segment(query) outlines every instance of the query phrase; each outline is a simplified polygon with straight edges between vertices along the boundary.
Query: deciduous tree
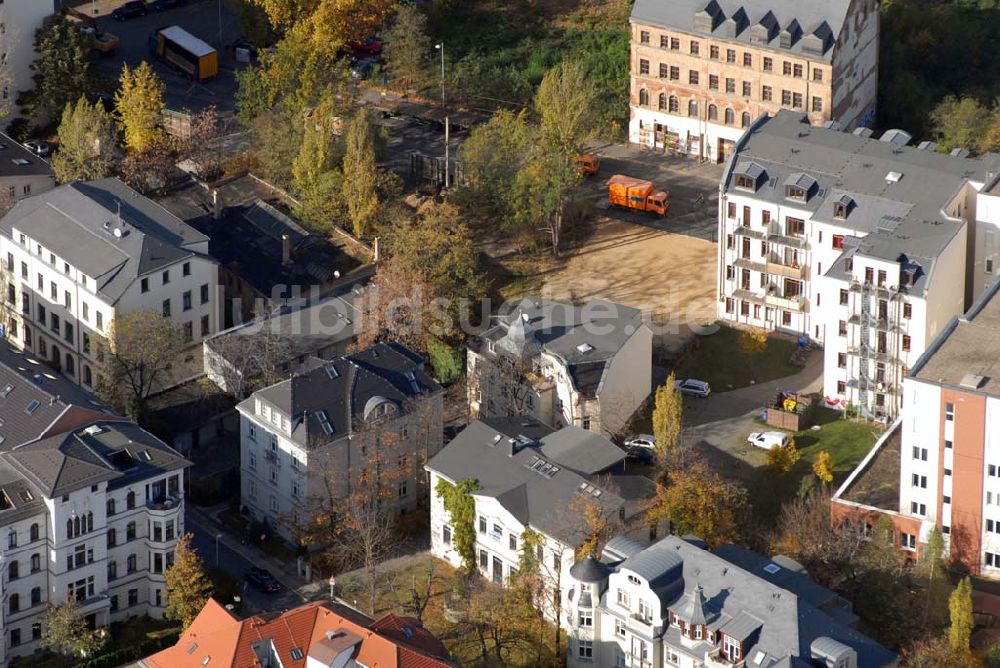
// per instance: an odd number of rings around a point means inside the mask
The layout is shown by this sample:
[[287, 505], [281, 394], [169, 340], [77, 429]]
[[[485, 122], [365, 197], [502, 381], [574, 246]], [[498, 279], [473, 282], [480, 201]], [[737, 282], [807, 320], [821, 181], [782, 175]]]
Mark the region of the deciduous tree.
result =
[[759, 327], [742, 330], [738, 339], [738, 344], [743, 353], [749, 356], [754, 356], [764, 351], [767, 345], [768, 337], [767, 331]]
[[128, 151], [120, 163], [119, 175], [125, 183], [142, 194], [146, 195], [162, 191], [171, 183], [172, 174], [176, 169], [177, 157], [173, 138], [168, 136], [161, 136], [160, 140], [141, 151]]
[[823, 450], [819, 454], [811, 467], [817, 479], [824, 483], [830, 483], [833, 479], [833, 468], [832, 459], [828, 451]]
[[66, 104], [58, 131], [60, 142], [59, 149], [52, 158], [52, 164], [57, 180], [62, 183], [77, 180], [94, 180], [106, 177], [110, 174], [118, 158], [116, 130], [114, 120], [99, 102], [90, 103], [82, 95], [74, 104]]
[[949, 151], [955, 148], [964, 148], [974, 152], [978, 150], [980, 140], [988, 130], [991, 119], [990, 109], [971, 97], [963, 97], [947, 96], [935, 107], [930, 116], [941, 150]]
[[670, 472], [668, 484], [658, 485], [656, 494], [648, 504], [647, 519], [653, 525], [662, 520], [669, 520], [676, 528], [678, 534], [696, 534], [714, 547], [726, 542], [737, 540], [739, 536], [738, 516], [746, 502], [746, 491], [726, 481], [702, 462], [696, 461], [685, 470]]
[[655, 436], [657, 454], [661, 464], [665, 463], [669, 454], [676, 447], [681, 434], [683, 410], [682, 394], [675, 386], [675, 374], [671, 372], [664, 384], [658, 387], [655, 393], [654, 408], [652, 414], [653, 435]]
[[949, 601], [950, 623], [948, 630], [948, 641], [953, 650], [960, 653], [968, 653], [971, 649], [971, 637], [974, 626], [972, 593], [971, 580], [964, 576], [950, 596]]
[[767, 466], [773, 471], [780, 474], [785, 474], [792, 470], [800, 459], [802, 454], [797, 450], [794, 438], [789, 438], [785, 444], [777, 445], [772, 446], [767, 452], [766, 457]]
[[378, 181], [375, 154], [375, 134], [371, 121], [366, 112], [362, 110], [356, 113], [348, 126], [346, 137], [346, 147], [343, 162], [343, 197], [348, 219], [356, 236], [362, 237], [367, 235], [375, 221], [380, 205], [377, 191]]
[[161, 141], [162, 133], [160, 129], [161, 113], [164, 107], [163, 96], [164, 86], [152, 69], [147, 61], [143, 61], [134, 69], [130, 69], [127, 63], [123, 65], [119, 87], [115, 95], [116, 114], [124, 135], [124, 143], [129, 152], [142, 152]]
[[205, 572], [201, 558], [191, 544], [194, 535], [187, 533], [179, 537], [174, 552], [174, 562], [166, 569], [164, 577], [166, 585], [167, 601], [165, 616], [169, 619], [180, 621], [183, 629], [187, 629], [206, 603], [212, 591], [212, 586]]
[[179, 160], [189, 160], [194, 164], [198, 177], [210, 181], [217, 179], [221, 175], [222, 167], [222, 153], [220, 143], [222, 135], [222, 124], [215, 105], [211, 105], [192, 115], [190, 134], [181, 141], [179, 147]]
[[97, 342], [98, 374], [97, 394], [104, 400], [133, 419], [140, 422], [144, 415], [146, 399], [158, 385], [165, 380], [170, 366], [176, 359], [183, 345], [179, 330], [170, 320], [149, 310], [118, 315], [109, 327], [108, 338]]
[[597, 92], [583, 65], [578, 61], [565, 60], [545, 73], [535, 97], [535, 108], [540, 118], [543, 135], [567, 159], [574, 161], [576, 156], [582, 151], [585, 142], [595, 133], [600, 106]]
[[35, 34], [34, 46], [37, 55], [31, 66], [35, 88], [22, 94], [17, 101], [28, 116], [39, 115], [47, 119], [55, 119], [61, 114], [67, 105], [75, 103], [79, 98], [91, 89], [91, 37], [80, 30], [78, 24], [70, 21], [58, 13], [45, 19]]
[[422, 88], [428, 80], [428, 57], [433, 52], [431, 40], [427, 32], [427, 18], [424, 12], [414, 5], [403, 4], [399, 6], [389, 30], [384, 34], [384, 55], [388, 72], [401, 89]]
[[95, 656], [105, 644], [107, 637], [106, 630], [92, 630], [88, 628], [86, 621], [78, 612], [74, 599], [70, 598], [66, 603], [55, 605], [47, 603], [41, 620], [42, 636], [40, 642], [42, 647], [63, 655], [83, 658]]
[[553, 256], [560, 257], [561, 243], [567, 215], [567, 206], [576, 193], [579, 177], [574, 161], [570, 155], [538, 146], [515, 177], [511, 194], [513, 231], [520, 235], [529, 235], [541, 232], [549, 235]]

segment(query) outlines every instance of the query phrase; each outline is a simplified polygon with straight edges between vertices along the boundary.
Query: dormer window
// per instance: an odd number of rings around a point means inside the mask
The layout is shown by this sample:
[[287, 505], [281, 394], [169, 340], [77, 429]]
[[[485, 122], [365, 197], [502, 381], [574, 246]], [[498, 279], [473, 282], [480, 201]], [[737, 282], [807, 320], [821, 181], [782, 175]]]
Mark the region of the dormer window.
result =
[[633, 575], [628, 575], [627, 578], [630, 583], [635, 585], [639, 585], [641, 584], [640, 579]]
[[789, 185], [786, 188], [785, 198], [800, 201], [806, 201], [806, 191], [801, 187]]
[[753, 179], [748, 176], [744, 175], [737, 175], [735, 181], [737, 187], [742, 189], [751, 190], [755, 190], [755, 183]]
[[834, 201], [834, 217], [841, 220], [846, 219], [854, 205], [853, 199], [846, 195], [842, 195]]

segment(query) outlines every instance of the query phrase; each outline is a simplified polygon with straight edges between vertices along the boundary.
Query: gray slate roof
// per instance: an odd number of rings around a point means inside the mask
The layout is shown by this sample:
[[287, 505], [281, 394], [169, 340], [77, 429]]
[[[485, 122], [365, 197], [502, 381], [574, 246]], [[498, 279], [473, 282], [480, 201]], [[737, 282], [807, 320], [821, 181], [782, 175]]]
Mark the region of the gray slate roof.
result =
[[599, 393], [606, 368], [621, 348], [642, 325], [641, 313], [638, 309], [595, 298], [582, 307], [563, 302], [533, 297], [526, 297], [520, 300], [506, 302], [493, 318], [494, 324], [481, 338], [494, 341], [495, 349], [522, 359], [530, 359], [542, 350], [562, 360], [567, 368], [577, 390], [586, 396], [593, 397]]
[[[609, 461], [610, 455], [583, 456], [579, 448], [559, 448], [549, 451], [551, 458], [545, 454], [547, 438], [557, 432], [531, 418], [493, 418], [472, 422], [427, 463], [426, 468], [454, 481], [477, 479], [480, 488], [476, 495], [495, 498], [523, 524], [531, 526], [568, 544], [574, 544], [579, 536], [580, 527], [572, 510], [575, 497], [583, 493], [583, 485], [600, 486], [588, 476], [576, 470], [576, 458], [583, 459], [585, 469], [592, 469], [595, 461]], [[607, 490], [601, 490], [601, 495], [594, 497], [610, 514], [625, 506], [625, 500]], [[624, 459], [624, 452], [602, 437], [602, 442], [587, 439], [590, 448], [617, 452], [616, 464]], [[555, 466], [556, 470], [549, 476], [528, 468], [540, 459]], [[517, 441], [516, 452], [510, 456], [510, 439]]]
[[[59, 257], [63, 258], [97, 281], [97, 291], [114, 304], [136, 278], [196, 254], [191, 246], [208, 242], [206, 237], [151, 200], [139, 194], [114, 177], [90, 182], [73, 182], [19, 202], [0, 222], [0, 231], [11, 238], [13, 228], [23, 231]], [[121, 237], [113, 233], [116, 227], [122, 230]]]
[[[832, 47], [844, 26], [851, 0], [841, 0], [797, 2], [793, 0], [772, 0], [752, 2], [745, 0], [635, 0], [630, 20], [634, 23], [678, 30], [691, 34], [702, 35], [750, 44], [753, 39], [756, 46], [766, 46], [779, 51], [830, 61], [833, 51]], [[781, 47], [782, 31], [786, 31], [791, 40], [790, 47]], [[713, 16], [707, 25], [695, 17], [701, 13], [705, 20]], [[806, 53], [810, 43], [820, 49]]]
[[55, 176], [49, 163], [31, 152], [4, 133], [0, 132], [0, 177], [37, 176]]
[[118, 488], [159, 473], [182, 469], [190, 465], [189, 461], [150, 433], [123, 419], [95, 421], [72, 431], [22, 445], [0, 454], [0, 458], [41, 490], [49, 499], [105, 481], [109, 481], [109, 488]]
[[[704, 589], [704, 614], [711, 628], [724, 630], [727, 634], [750, 639], [751, 647], [744, 647], [744, 655], [752, 668], [789, 656], [810, 659], [812, 644], [819, 638], [826, 637], [856, 649], [858, 656], [858, 665], [867, 668], [892, 665], [899, 657], [846, 624], [828, 615], [794, 592], [766, 580], [758, 572], [746, 570], [726, 559], [675, 536], [668, 536], [618, 565], [617, 569], [634, 570], [644, 578], [657, 583], [653, 590], [659, 594], [665, 610], [681, 611], [699, 586]], [[763, 652], [764, 662], [754, 662], [758, 651]], [[711, 647], [707, 642], [696, 646], [707, 652]], [[664, 633], [676, 633], [668, 625]], [[615, 606], [604, 606], [613, 613]], [[790, 660], [787, 665], [800, 665]]]
[[[358, 421], [366, 419], [373, 406], [382, 401], [390, 401], [403, 411], [407, 401], [422, 395], [440, 392], [441, 388], [425, 370], [423, 359], [403, 345], [394, 343], [377, 343], [369, 348], [331, 361], [315, 360], [310, 369], [256, 392], [240, 405], [248, 412], [253, 413], [255, 399], [261, 399], [289, 416], [292, 423], [292, 439], [304, 447], [315, 447], [343, 437], [351, 433]], [[333, 430], [328, 434], [323, 424], [324, 418]]]
[[[921, 265], [910, 293], [921, 294], [929, 287], [937, 257], [962, 229], [962, 223], [945, 217], [941, 211], [969, 179], [985, 181], [987, 174], [1000, 168], [1000, 155], [989, 154], [978, 159], [959, 158], [909, 146], [903, 146], [832, 129], [810, 126], [803, 115], [782, 109], [773, 117], [757, 121], [740, 141], [723, 177], [723, 188], [735, 195], [747, 193], [735, 187], [734, 175], [763, 168], [767, 177], [754, 196], [759, 199], [811, 212], [813, 221], [833, 224], [851, 229], [864, 238], [845, 244], [845, 256], [853, 252], [860, 255], [898, 262], [904, 255], [907, 262]], [[785, 200], [785, 183], [790, 179], [800, 179], [803, 174], [816, 181], [816, 192], [806, 203]], [[845, 220], [834, 219], [834, 203], [846, 195], [854, 202]], [[827, 275], [843, 276], [843, 259], [828, 269]], [[886, 179], [891, 171], [902, 175], [896, 183]]]

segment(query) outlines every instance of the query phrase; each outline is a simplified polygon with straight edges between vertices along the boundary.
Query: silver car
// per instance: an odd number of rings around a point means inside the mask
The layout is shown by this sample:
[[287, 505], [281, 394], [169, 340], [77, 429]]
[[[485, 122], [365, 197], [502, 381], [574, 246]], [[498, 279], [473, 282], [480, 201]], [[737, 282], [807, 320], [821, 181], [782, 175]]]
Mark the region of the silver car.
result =
[[710, 386], [707, 382], [695, 379], [688, 379], [684, 380], [675, 380], [675, 388], [679, 390], [682, 394], [699, 397], [707, 397], [711, 392]]

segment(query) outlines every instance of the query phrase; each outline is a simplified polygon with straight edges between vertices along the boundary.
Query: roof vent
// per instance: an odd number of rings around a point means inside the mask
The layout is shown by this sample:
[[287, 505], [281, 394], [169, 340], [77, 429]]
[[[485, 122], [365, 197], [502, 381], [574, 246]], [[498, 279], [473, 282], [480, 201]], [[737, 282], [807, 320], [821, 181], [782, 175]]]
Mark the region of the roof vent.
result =
[[856, 136], [864, 138], [869, 138], [873, 136], [873, 132], [870, 128], [864, 127], [858, 127], [851, 133]]
[[94, 424], [96, 425], [91, 425], [84, 429], [84, 433], [88, 435], [94, 435], [102, 433], [103, 430], [101, 426]]
[[936, 151], [938, 145], [936, 142], [930, 141], [925, 140], [920, 142], [916, 147], [921, 150], [932, 151]]
[[0, 398], [5, 398], [12, 392], [13, 388], [12, 384], [6, 384], [0, 391]]
[[912, 138], [911, 134], [899, 129], [890, 129], [881, 134], [880, 141], [900, 146], [904, 146], [908, 144]]
[[502, 438], [502, 435], [498, 433], [494, 436], [492, 440], [491, 445], [494, 446], [498, 443], [499, 443]]
[[960, 158], [965, 158], [969, 157], [970, 153], [968, 149], [962, 148], [954, 148], [949, 154], [950, 156]]
[[584, 354], [591, 352], [593, 350], [593, 346], [590, 344], [585, 342], [580, 344], [575, 347], [579, 353]]
[[983, 383], [985, 379], [984, 376], [972, 373], [966, 373], [960, 381], [960, 386], [971, 389], [978, 389]]
[[889, 183], [898, 183], [903, 177], [902, 173], [895, 171], [891, 171], [886, 174], [885, 180]]
[[14, 164], [18, 166], [25, 166], [31, 164], [30, 160], [23, 158], [12, 158], [11, 161]]

